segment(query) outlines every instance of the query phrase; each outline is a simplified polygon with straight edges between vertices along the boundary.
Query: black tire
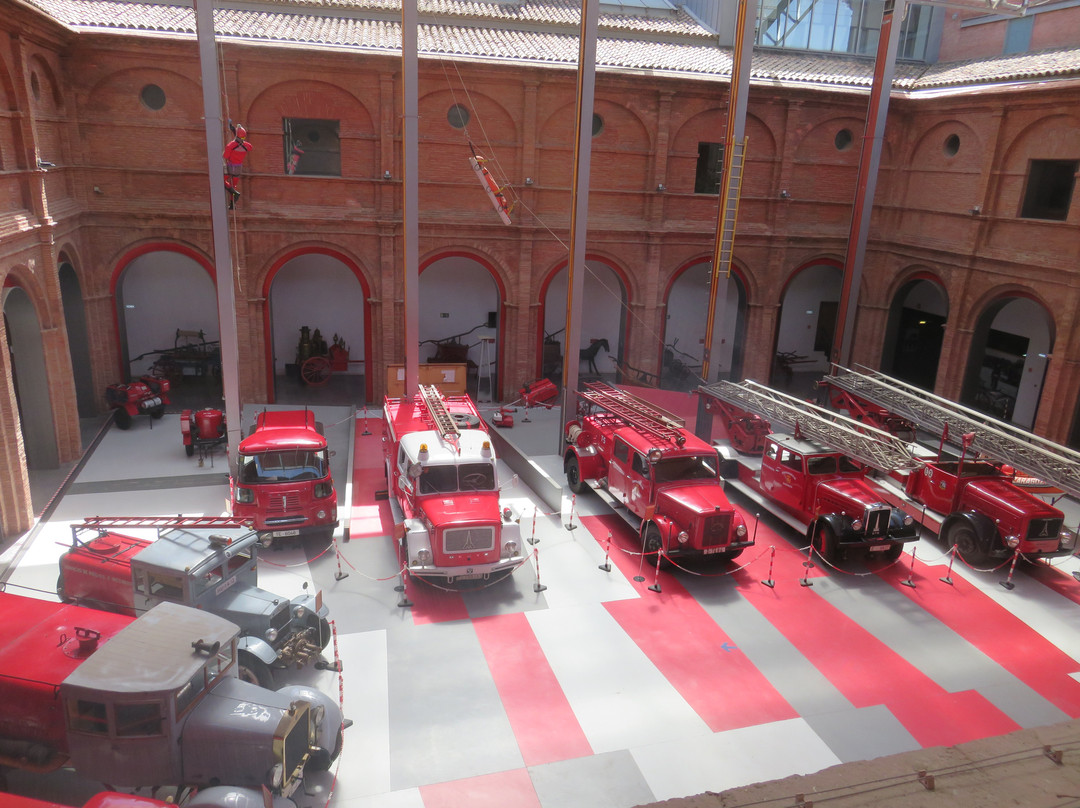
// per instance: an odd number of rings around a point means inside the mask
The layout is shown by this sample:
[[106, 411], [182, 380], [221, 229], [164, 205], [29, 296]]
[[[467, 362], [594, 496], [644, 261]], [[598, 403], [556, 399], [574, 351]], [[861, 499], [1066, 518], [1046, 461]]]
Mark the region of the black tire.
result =
[[955, 547], [963, 561], [974, 567], [989, 561], [989, 555], [981, 548], [977, 534], [971, 525], [962, 521], [956, 521], [949, 526], [945, 539], [948, 546]]
[[567, 457], [564, 465], [568, 486], [573, 493], [579, 494], [584, 492], [586, 485], [581, 478], [579, 462], [577, 456], [572, 453]]
[[663, 541], [659, 530], [655, 523], [649, 523], [646, 529], [642, 546], [643, 553], [648, 555], [655, 554], [663, 548]]
[[273, 684], [273, 678], [269, 666], [247, 650], [239, 650], [238, 655], [238, 675], [241, 680], [270, 689]]
[[811, 541], [815, 551], [825, 560], [831, 563], [835, 561], [837, 549], [837, 540], [834, 531], [826, 522], [820, 520], [815, 523]]
[[335, 749], [331, 752], [330, 750], [319, 748], [312, 752], [308, 764], [313, 771], [327, 771], [340, 754], [343, 746], [343, 738], [344, 726], [339, 726], [336, 736]]
[[185, 445], [185, 451], [187, 456], [192, 457], [195, 452], [195, 447], [190, 444]]
[[465, 413], [452, 413], [452, 417], [455, 425], [458, 429], [471, 429], [480, 427], [480, 419], [476, 416]]
[[127, 410], [122, 407], [115, 409], [115, 423], [118, 428], [125, 431], [131, 427], [133, 420], [131, 415]]

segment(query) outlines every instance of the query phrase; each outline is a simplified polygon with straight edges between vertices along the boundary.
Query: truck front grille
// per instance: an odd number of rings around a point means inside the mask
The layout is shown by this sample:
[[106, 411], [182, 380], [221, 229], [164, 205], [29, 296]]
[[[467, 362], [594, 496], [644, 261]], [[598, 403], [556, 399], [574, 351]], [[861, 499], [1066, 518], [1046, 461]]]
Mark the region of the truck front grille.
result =
[[728, 543], [731, 521], [731, 513], [713, 514], [705, 518], [703, 526], [702, 547], [712, 547], [724, 545]]
[[868, 508], [865, 512], [864, 516], [866, 536], [883, 536], [887, 535], [890, 525], [891, 509], [887, 507], [882, 508]]
[[288, 626], [291, 618], [291, 613], [290, 604], [286, 603], [280, 605], [272, 614], [270, 618], [270, 626], [281, 634], [283, 630]]
[[1027, 534], [1026, 538], [1033, 541], [1057, 539], [1060, 533], [1062, 520], [1055, 518], [1047, 518], [1043, 519], [1033, 519], [1029, 522]]
[[451, 529], [444, 530], [443, 539], [444, 552], [449, 553], [484, 552], [493, 550], [495, 546], [495, 529], [491, 525], [474, 527]]
[[267, 509], [268, 513], [287, 513], [299, 510], [300, 506], [300, 496], [298, 491], [289, 491], [285, 492], [271, 492], [268, 498]]

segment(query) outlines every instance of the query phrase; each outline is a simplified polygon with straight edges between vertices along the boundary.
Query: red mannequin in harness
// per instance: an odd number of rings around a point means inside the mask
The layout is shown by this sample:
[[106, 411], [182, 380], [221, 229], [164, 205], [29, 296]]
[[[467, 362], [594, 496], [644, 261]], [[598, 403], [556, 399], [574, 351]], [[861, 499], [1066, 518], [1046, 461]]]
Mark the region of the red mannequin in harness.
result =
[[229, 208], [233, 209], [235, 201], [240, 195], [238, 188], [239, 178], [244, 160], [253, 147], [246, 139], [246, 129], [241, 125], [234, 126], [230, 120], [229, 125], [235, 138], [226, 145], [223, 155], [226, 173], [224, 180], [226, 190], [230, 193], [229, 202]]

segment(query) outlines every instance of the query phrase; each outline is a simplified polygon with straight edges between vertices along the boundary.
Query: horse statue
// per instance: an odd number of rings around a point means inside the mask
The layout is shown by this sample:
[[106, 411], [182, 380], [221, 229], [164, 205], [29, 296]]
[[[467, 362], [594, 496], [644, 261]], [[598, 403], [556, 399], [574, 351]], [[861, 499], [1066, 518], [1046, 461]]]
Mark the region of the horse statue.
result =
[[595, 357], [601, 348], [606, 352], [610, 352], [610, 347], [605, 337], [592, 342], [589, 347], [580, 350], [579, 355], [579, 360], [583, 362], [587, 362], [590, 372], [597, 375], [601, 375], [595, 363]]

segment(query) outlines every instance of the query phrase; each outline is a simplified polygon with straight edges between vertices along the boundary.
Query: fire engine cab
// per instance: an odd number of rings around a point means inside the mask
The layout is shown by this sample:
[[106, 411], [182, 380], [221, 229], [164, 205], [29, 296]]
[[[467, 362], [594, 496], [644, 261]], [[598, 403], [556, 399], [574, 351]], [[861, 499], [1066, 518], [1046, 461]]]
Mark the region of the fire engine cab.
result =
[[231, 515], [252, 522], [263, 538], [270, 540], [287, 537], [300, 537], [314, 533], [332, 533], [338, 525], [337, 498], [331, 474], [327, 442], [311, 410], [294, 411], [265, 411], [258, 414], [253, 432], [239, 444], [238, 470], [236, 478], [230, 479]]
[[715, 449], [686, 430], [684, 422], [635, 396], [603, 383], [587, 383], [579, 396], [587, 408], [597, 410], [566, 423], [564, 469], [571, 492], [581, 493], [591, 486], [639, 532], [644, 552], [674, 557], [715, 556], [732, 560], [753, 543], [741, 515], [728, 503], [719, 474], [719, 456]]
[[466, 396], [444, 396], [435, 386], [421, 385], [414, 397], [385, 398], [384, 456], [390, 496], [402, 558], [410, 576], [447, 586], [494, 580], [508, 576], [525, 561], [520, 539], [519, 514], [500, 500], [495, 453], [490, 436], [472, 400]]

